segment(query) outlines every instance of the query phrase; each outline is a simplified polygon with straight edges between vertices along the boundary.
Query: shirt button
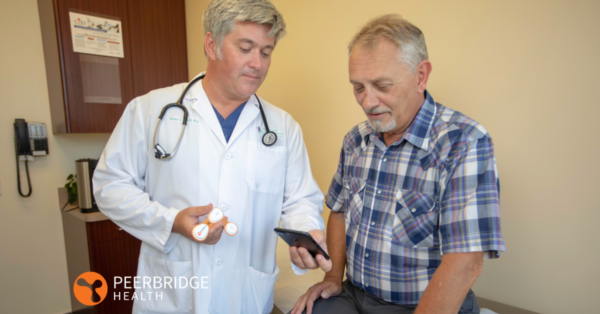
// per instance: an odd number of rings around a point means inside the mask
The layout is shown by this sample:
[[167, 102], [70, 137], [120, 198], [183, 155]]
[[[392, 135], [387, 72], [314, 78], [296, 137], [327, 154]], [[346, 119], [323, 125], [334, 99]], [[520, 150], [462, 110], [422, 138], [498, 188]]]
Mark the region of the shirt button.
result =
[[387, 160], [387, 158], [384, 158], [383, 161], [386, 162]]
[[229, 208], [228, 205], [222, 205], [220, 208], [225, 212], [226, 210], [227, 212]]
[[365, 284], [365, 288], [366, 286], [368, 289], [369, 285], [370, 284]]
[[226, 160], [230, 160], [232, 157], [233, 156], [229, 153], [228, 153], [224, 155], [224, 157]]
[[216, 262], [217, 266], [219, 266], [224, 262], [220, 259], [216, 259], [218, 260]]
[[376, 222], [371, 222], [371, 226], [372, 224], [374, 227], [375, 223]]
[[416, 212], [416, 209], [414, 208], [410, 211], [414, 213]]
[[365, 257], [369, 257], [369, 254], [367, 253], [366, 252]]
[[379, 190], [377, 192], [378, 194], [382, 194], [380, 193], [383, 191]]

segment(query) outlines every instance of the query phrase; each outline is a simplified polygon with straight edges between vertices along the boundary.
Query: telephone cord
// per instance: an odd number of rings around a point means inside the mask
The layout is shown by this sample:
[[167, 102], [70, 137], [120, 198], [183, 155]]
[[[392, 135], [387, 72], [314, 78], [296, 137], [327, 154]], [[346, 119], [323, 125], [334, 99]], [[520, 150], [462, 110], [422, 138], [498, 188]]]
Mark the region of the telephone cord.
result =
[[28, 162], [27, 158], [24, 162], [25, 162], [26, 173], [27, 175], [27, 182], [29, 191], [27, 195], [23, 194], [21, 189], [20, 172], [19, 161], [19, 157], [16, 136], [14, 140], [15, 144], [16, 164], [17, 172], [18, 192], [23, 197], [29, 197], [32, 193], [32, 189], [30, 181], [30, 177], [28, 167]]

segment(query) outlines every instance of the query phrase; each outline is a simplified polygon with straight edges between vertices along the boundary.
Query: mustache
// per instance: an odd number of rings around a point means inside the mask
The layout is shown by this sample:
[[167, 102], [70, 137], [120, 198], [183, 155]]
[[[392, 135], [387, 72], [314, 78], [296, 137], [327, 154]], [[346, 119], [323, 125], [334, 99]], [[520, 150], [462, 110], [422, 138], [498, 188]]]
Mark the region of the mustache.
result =
[[376, 107], [375, 108], [365, 109], [364, 110], [365, 113], [368, 114], [373, 114], [388, 113], [392, 114], [392, 110], [388, 108]]

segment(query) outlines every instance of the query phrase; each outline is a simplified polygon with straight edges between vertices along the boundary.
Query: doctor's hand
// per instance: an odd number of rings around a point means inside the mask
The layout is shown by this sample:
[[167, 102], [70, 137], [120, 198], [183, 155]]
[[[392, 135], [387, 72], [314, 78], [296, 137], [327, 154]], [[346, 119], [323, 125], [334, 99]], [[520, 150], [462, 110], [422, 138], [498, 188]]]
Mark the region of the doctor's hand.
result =
[[[290, 256], [291, 261], [297, 266], [302, 269], [315, 269], [321, 267], [324, 272], [328, 272], [332, 269], [332, 264], [331, 260], [327, 260], [322, 254], [318, 254], [314, 259], [307, 249], [300, 247], [296, 247], [292, 246], [289, 250]], [[308, 232], [315, 240], [324, 251], [329, 254], [327, 247], [326, 240], [326, 233], [321, 230], [313, 230]]]
[[306, 307], [306, 313], [311, 314], [315, 301], [320, 297], [324, 299], [328, 299], [330, 297], [339, 295], [342, 291], [342, 281], [332, 278], [326, 276], [322, 282], [316, 284], [309, 288], [307, 292], [303, 295], [299, 297], [292, 310], [290, 314], [302, 314]]
[[214, 245], [220, 240], [227, 217], [226, 217], [220, 222], [211, 225], [207, 238], [203, 241], [199, 241], [193, 237], [192, 232], [193, 228], [199, 224], [199, 217], [209, 214], [213, 207], [212, 203], [205, 206], [189, 207], [183, 210], [178, 213], [173, 224], [172, 232], [178, 233], [195, 242], [206, 244]]

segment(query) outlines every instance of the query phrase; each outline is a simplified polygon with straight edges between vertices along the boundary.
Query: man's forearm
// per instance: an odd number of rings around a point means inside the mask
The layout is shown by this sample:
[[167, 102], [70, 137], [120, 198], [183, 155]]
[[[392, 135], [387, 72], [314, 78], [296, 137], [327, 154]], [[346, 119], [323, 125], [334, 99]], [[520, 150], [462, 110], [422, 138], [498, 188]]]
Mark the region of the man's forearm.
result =
[[443, 255], [441, 264], [434, 274], [420, 301], [414, 314], [454, 314], [458, 313], [466, 295], [483, 269], [483, 252], [475, 252], [473, 253], [455, 253]]
[[342, 281], [344, 275], [346, 260], [345, 227], [344, 212], [331, 212], [330, 214], [327, 226], [327, 241], [328, 253], [332, 262], [332, 269], [326, 273], [325, 278]]

